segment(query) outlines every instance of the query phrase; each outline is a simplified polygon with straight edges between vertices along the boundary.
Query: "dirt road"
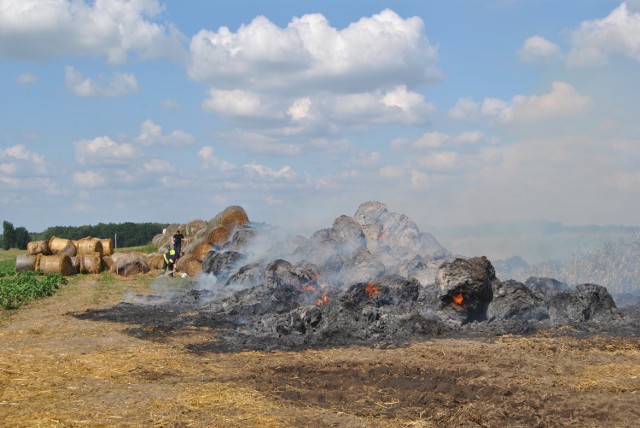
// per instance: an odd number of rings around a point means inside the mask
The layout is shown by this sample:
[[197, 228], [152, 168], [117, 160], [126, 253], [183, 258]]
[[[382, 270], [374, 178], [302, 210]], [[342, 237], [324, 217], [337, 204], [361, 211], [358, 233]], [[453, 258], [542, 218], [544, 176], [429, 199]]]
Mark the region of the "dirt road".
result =
[[216, 330], [188, 325], [172, 329], [166, 321], [173, 316], [165, 311], [137, 326], [126, 320], [98, 321], [78, 316], [88, 311], [113, 307], [131, 293], [148, 293], [152, 276], [126, 280], [103, 275], [76, 276], [54, 297], [38, 300], [18, 310], [0, 312], [0, 426], [144, 426], [181, 427], [185, 426], [338, 427], [524, 426], [633, 427], [640, 421], [640, 338], [588, 337], [505, 336], [488, 339], [430, 339], [391, 349], [353, 347], [309, 350], [301, 352], [207, 352], [208, 344], [216, 340]]

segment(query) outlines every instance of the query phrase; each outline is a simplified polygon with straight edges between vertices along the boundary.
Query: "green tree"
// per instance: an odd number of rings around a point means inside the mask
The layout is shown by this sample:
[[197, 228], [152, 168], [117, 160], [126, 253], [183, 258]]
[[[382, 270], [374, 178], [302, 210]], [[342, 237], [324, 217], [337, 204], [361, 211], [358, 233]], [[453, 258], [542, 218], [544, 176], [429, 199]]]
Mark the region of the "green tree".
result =
[[28, 230], [24, 227], [19, 227], [15, 229], [15, 247], [21, 250], [26, 250], [27, 246], [31, 239]]
[[3, 221], [3, 249], [7, 250], [16, 246], [16, 232], [12, 223], [7, 221]]

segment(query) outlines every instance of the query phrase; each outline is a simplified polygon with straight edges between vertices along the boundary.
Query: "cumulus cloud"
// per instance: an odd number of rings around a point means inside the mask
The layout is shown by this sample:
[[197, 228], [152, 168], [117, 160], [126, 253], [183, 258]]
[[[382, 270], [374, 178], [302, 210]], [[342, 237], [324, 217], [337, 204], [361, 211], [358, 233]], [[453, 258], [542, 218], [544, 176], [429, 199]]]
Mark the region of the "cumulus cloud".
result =
[[142, 167], [142, 171], [145, 173], [155, 174], [162, 173], [173, 173], [176, 169], [172, 164], [164, 160], [160, 159], [153, 159], [143, 163]]
[[597, 20], [584, 21], [577, 30], [573, 31], [571, 38], [572, 46], [567, 59], [567, 63], [572, 66], [584, 66], [603, 65], [608, 63], [611, 57], [618, 56], [623, 56], [635, 61], [640, 61], [640, 9], [637, 2], [622, 2], [619, 7], [613, 10], [607, 17]]
[[30, 150], [24, 144], [19, 144], [4, 149], [0, 149], [0, 175], [6, 178], [10, 176], [23, 176], [41, 175], [46, 174], [47, 168], [44, 156]]
[[249, 175], [253, 176], [257, 176], [264, 179], [287, 180], [295, 180], [299, 178], [299, 176], [290, 166], [286, 165], [278, 170], [273, 169], [263, 165], [256, 163], [250, 163], [243, 166], [245, 170]]
[[231, 90], [226, 90], [210, 89], [208, 98], [203, 101], [202, 108], [206, 111], [213, 111], [225, 116], [256, 117], [277, 117], [277, 110], [263, 103], [259, 94], [251, 91], [237, 89]]
[[532, 36], [527, 39], [518, 51], [518, 55], [520, 59], [526, 62], [547, 62], [560, 59], [562, 57], [562, 53], [559, 47], [545, 38], [540, 36]]
[[499, 123], [530, 123], [557, 118], [573, 116], [581, 114], [593, 103], [589, 96], [581, 94], [571, 85], [565, 82], [556, 81], [552, 83], [552, 91], [542, 95], [518, 95], [509, 100], [504, 100], [496, 98], [485, 98], [480, 104], [469, 98], [460, 99], [450, 112], [450, 116], [459, 119], [472, 119], [479, 116], [491, 118]]
[[148, 146], [158, 145], [178, 147], [182, 147], [190, 145], [195, 142], [195, 138], [188, 133], [180, 130], [173, 131], [169, 134], [162, 134], [162, 130], [161, 126], [148, 119], [141, 126], [141, 132], [136, 140], [143, 145]]
[[98, 81], [85, 77], [71, 66], [65, 66], [65, 78], [67, 87], [76, 95], [82, 97], [115, 97], [124, 96], [139, 89], [138, 83], [136, 79], [132, 74], [113, 72], [110, 77], [103, 76], [99, 76]]
[[139, 157], [139, 152], [132, 144], [124, 143], [120, 144], [114, 141], [109, 136], [103, 136], [88, 140], [80, 140], [75, 143], [75, 153], [76, 161], [82, 165], [88, 164], [97, 165], [120, 164], [128, 162]]
[[207, 169], [212, 167], [221, 171], [229, 171], [233, 170], [238, 167], [232, 163], [225, 160], [220, 159], [214, 155], [214, 149], [209, 146], [204, 146], [198, 151], [197, 155], [202, 159], [203, 163], [203, 168]]
[[[336, 90], [364, 92], [374, 90], [382, 86], [394, 86], [402, 84], [417, 85], [441, 76], [436, 67], [437, 52], [426, 37], [422, 20], [417, 17], [403, 19], [391, 10], [387, 9], [380, 13], [360, 20], [341, 30], [331, 27], [326, 18], [319, 14], [310, 14], [294, 19], [284, 28], [280, 28], [262, 16], [255, 18], [250, 24], [241, 26], [235, 33], [223, 26], [216, 31], [202, 30], [190, 41], [190, 53], [189, 76], [194, 80], [214, 85], [222, 89], [234, 89], [240, 87], [270, 89], [314, 87]], [[369, 78], [362, 79], [363, 74]]]
[[0, 18], [0, 56], [25, 60], [40, 60], [70, 54], [74, 55], [87, 54], [105, 56], [110, 63], [116, 64], [126, 61], [131, 53], [135, 53], [142, 58], [161, 57], [178, 58], [184, 54], [185, 37], [171, 25], [157, 23], [153, 21], [161, 13], [162, 8], [157, 0], [98, 0], [89, 2], [84, 0], [2, 0]]
[[467, 131], [456, 135], [452, 135], [441, 132], [435, 131], [425, 133], [413, 142], [412, 146], [417, 149], [434, 149], [445, 145], [452, 146], [474, 144], [486, 139], [484, 133], [477, 131]]

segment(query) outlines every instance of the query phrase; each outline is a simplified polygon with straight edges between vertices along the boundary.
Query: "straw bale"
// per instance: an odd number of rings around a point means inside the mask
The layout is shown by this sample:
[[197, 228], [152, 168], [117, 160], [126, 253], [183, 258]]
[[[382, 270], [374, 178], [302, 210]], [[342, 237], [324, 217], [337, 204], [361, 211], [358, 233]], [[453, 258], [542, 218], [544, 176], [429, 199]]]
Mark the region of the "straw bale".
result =
[[161, 234], [156, 234], [152, 239], [152, 243], [154, 246], [161, 247], [165, 245], [169, 242], [169, 235]]
[[232, 231], [236, 228], [241, 227], [249, 223], [249, 219], [245, 211], [242, 207], [238, 206], [229, 206], [217, 215], [212, 221], [218, 221], [226, 228], [230, 231]]
[[162, 269], [163, 264], [164, 260], [163, 258], [163, 254], [159, 253], [151, 253], [153, 254], [148, 254], [146, 257], [147, 262], [151, 270], [152, 269]]
[[40, 260], [39, 266], [39, 270], [44, 273], [58, 273], [64, 276], [75, 274], [72, 262], [70, 256], [61, 254], [53, 255], [43, 256]]
[[56, 254], [63, 255], [65, 255], [71, 257], [76, 256], [77, 254], [77, 248], [73, 243], [72, 241], [69, 241], [67, 245], [60, 251]]
[[194, 277], [198, 275], [202, 272], [202, 262], [192, 255], [187, 255], [178, 259], [176, 267], [176, 271], [185, 272], [190, 276]]
[[75, 257], [70, 257], [74, 271], [75, 275], [76, 274], [80, 273], [80, 258], [77, 256], [73, 256]]
[[15, 269], [17, 273], [36, 270], [36, 264], [37, 256], [29, 254], [21, 254], [16, 256], [16, 260]]
[[185, 236], [191, 236], [195, 235], [198, 231], [206, 227], [207, 223], [203, 220], [199, 219], [194, 219], [196, 220], [192, 220], [185, 225], [183, 227], [182, 231]]
[[70, 239], [61, 238], [53, 236], [48, 240], [48, 246], [52, 254], [57, 254], [64, 250], [69, 244], [73, 245], [73, 243]]
[[102, 246], [102, 254], [105, 255], [110, 255], [114, 253], [114, 243], [112, 238], [103, 238], [101, 239], [100, 239]]
[[200, 261], [202, 261], [208, 252], [211, 251], [212, 247], [207, 241], [203, 240], [196, 244], [193, 249], [189, 254], [193, 256]]
[[105, 265], [108, 270], [113, 271], [114, 265], [115, 267], [115, 263], [113, 260], [110, 255], [103, 255], [102, 260], [103, 264]]
[[219, 226], [214, 229], [208, 233], [207, 238], [207, 242], [212, 245], [221, 245], [225, 243], [229, 238], [230, 234], [228, 229], [223, 226]]
[[145, 256], [134, 252], [130, 253], [114, 253], [113, 255], [109, 256], [114, 263], [110, 270], [118, 275], [129, 276], [141, 273], [147, 273], [150, 269]]
[[102, 265], [101, 252], [95, 252], [91, 254], [82, 254], [78, 256], [80, 263], [80, 273], [85, 274], [95, 274], [100, 273], [102, 269]]
[[28, 254], [33, 255], [39, 254], [50, 255], [51, 253], [48, 245], [48, 241], [43, 240], [41, 241], [34, 241], [28, 242], [27, 247]]
[[77, 249], [77, 254], [80, 255], [99, 253], [102, 255], [103, 251], [102, 242], [99, 238], [87, 237], [77, 241], [76, 247]]

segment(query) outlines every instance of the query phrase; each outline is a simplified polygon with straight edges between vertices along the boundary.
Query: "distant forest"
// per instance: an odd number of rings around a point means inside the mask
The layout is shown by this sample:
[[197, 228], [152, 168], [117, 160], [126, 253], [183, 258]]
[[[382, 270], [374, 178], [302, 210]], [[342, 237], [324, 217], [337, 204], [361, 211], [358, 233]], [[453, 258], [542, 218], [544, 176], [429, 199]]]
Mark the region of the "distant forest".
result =
[[24, 227], [14, 228], [12, 223], [3, 221], [3, 235], [0, 235], [0, 241], [5, 249], [14, 248], [25, 249], [29, 241], [47, 240], [54, 236], [62, 238], [75, 240], [87, 237], [93, 237], [105, 239], [110, 238], [114, 239], [114, 243], [118, 248], [139, 246], [149, 244], [155, 235], [160, 234], [167, 224], [157, 223], [134, 223], [130, 222], [120, 223], [100, 223], [96, 225], [72, 226], [55, 226], [38, 233], [30, 233]]

